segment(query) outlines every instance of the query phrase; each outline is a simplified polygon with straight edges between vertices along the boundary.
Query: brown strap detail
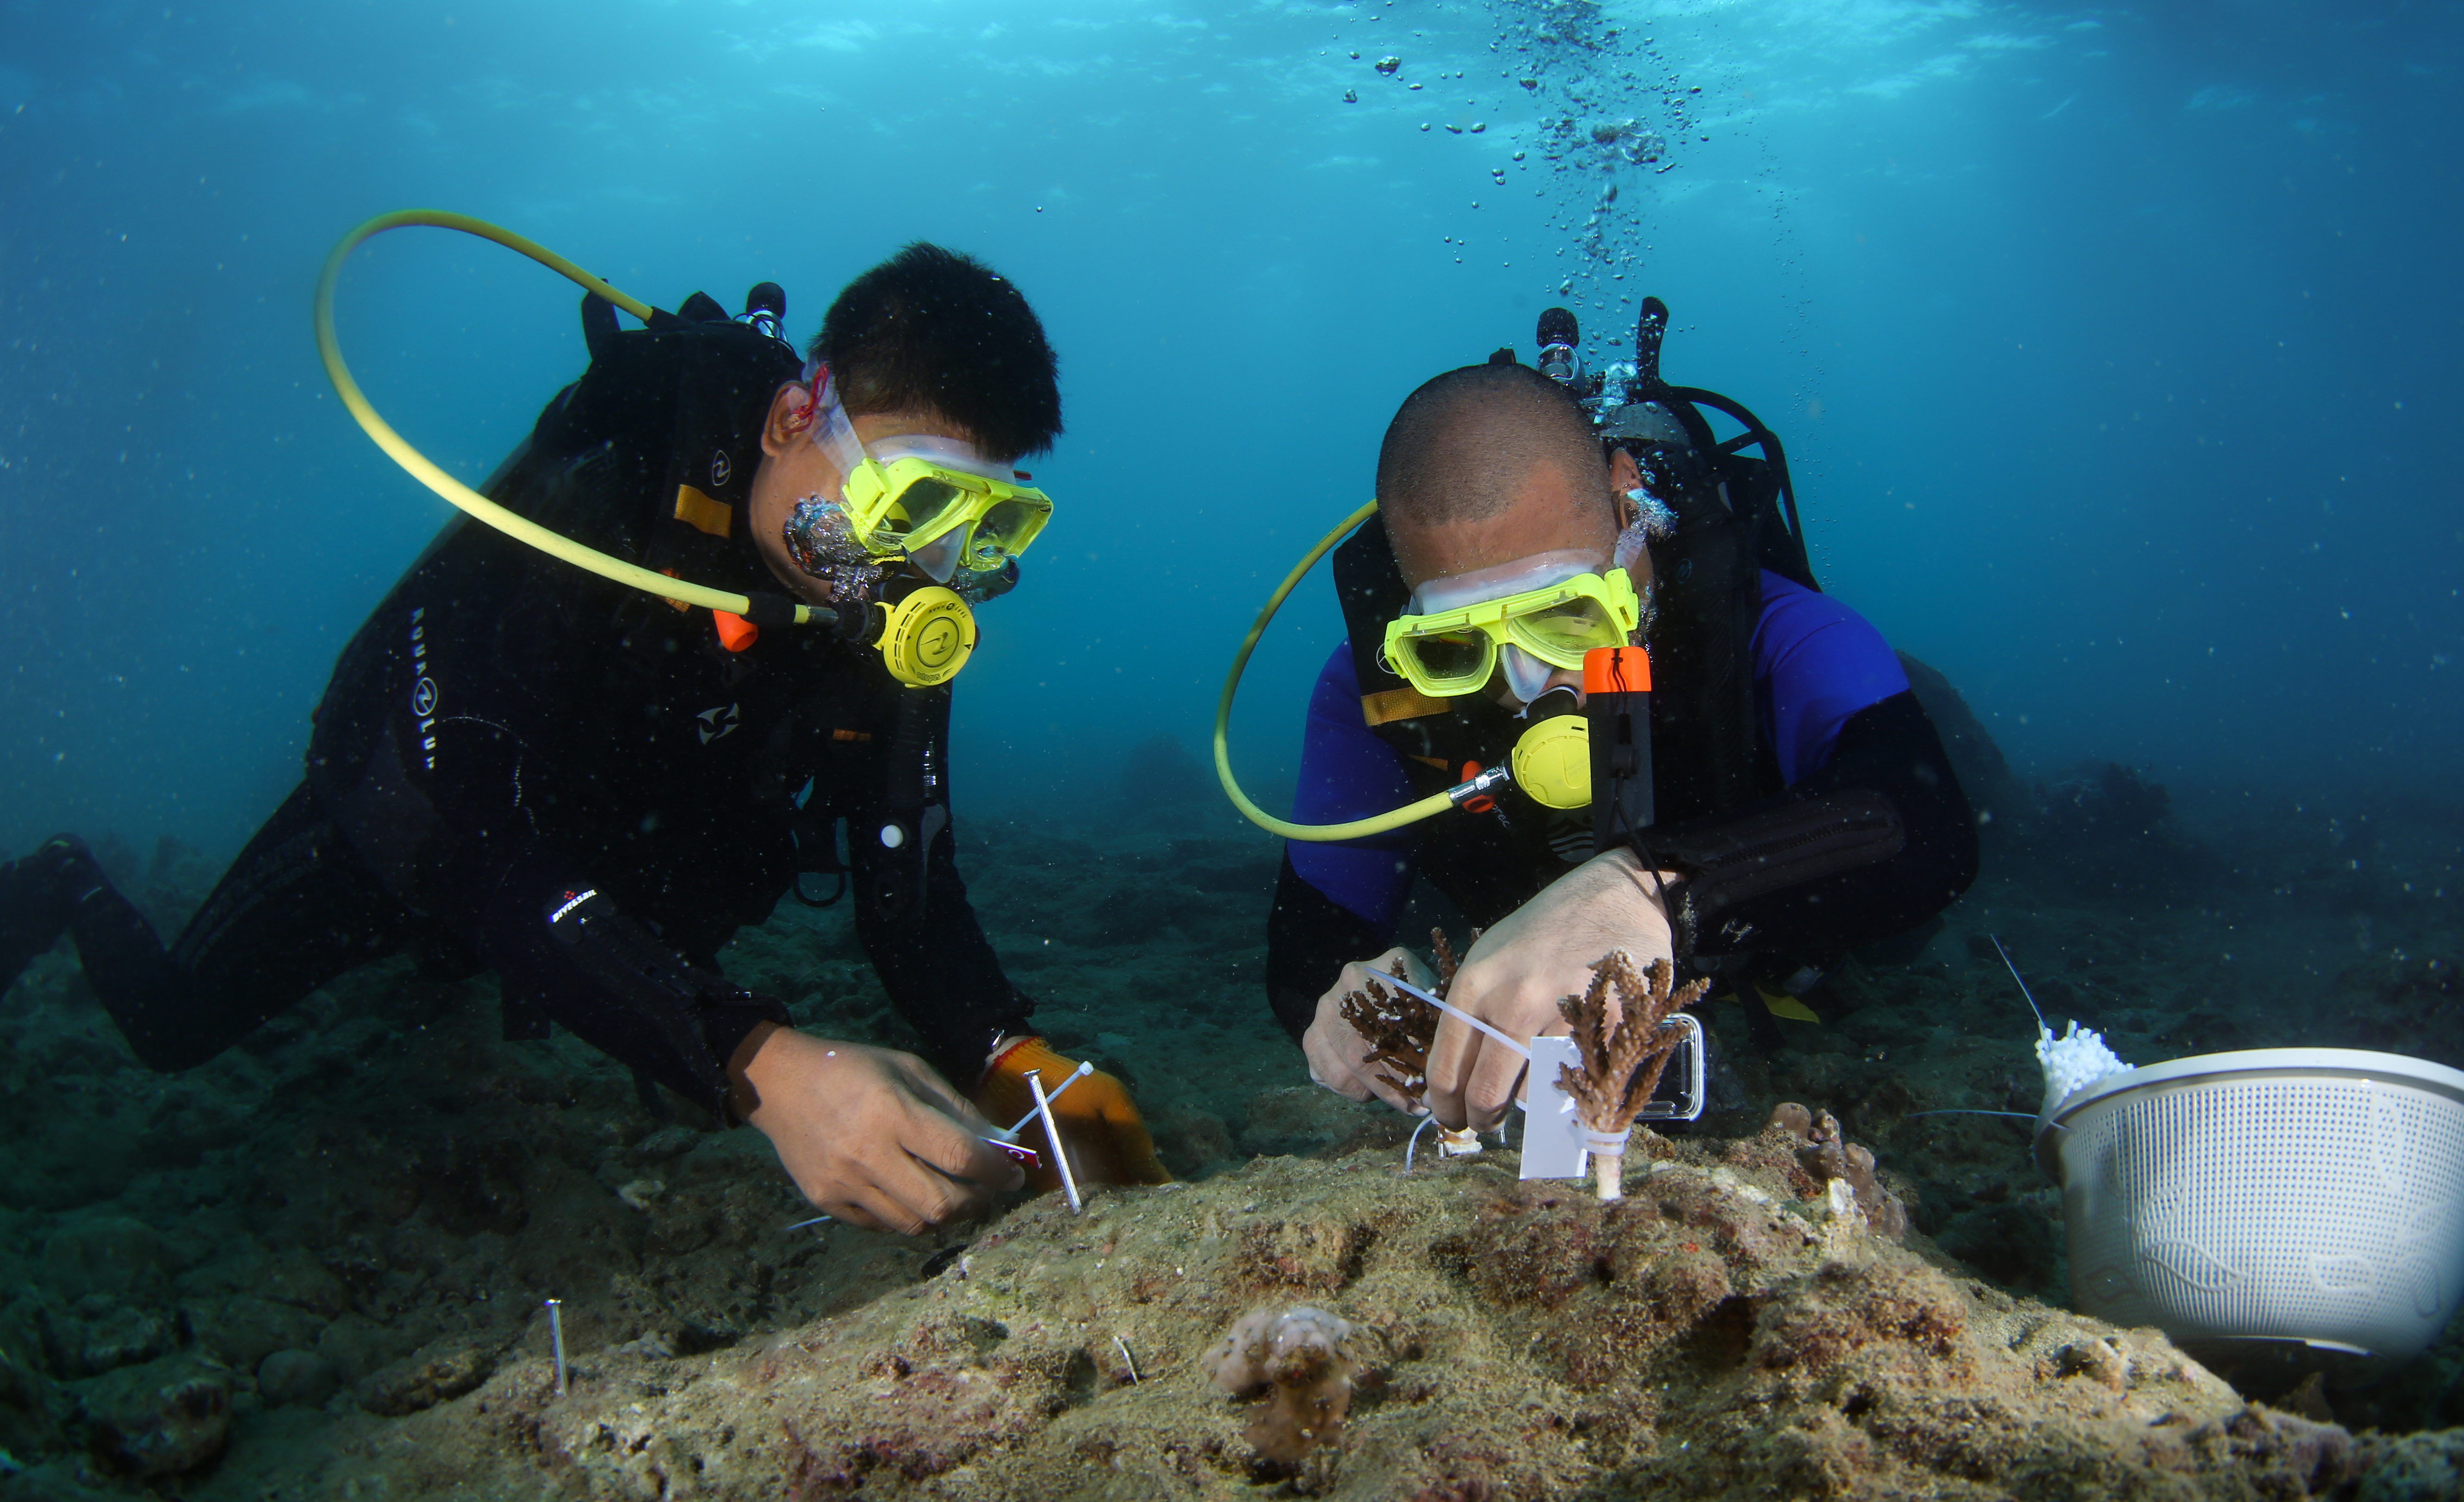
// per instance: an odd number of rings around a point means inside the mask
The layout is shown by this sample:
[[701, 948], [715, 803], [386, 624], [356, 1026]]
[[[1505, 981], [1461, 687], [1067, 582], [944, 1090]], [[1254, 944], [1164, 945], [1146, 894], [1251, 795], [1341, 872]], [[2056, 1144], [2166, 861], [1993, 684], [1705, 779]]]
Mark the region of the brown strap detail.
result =
[[[671, 608], [680, 613], [688, 611], [692, 608], [687, 601], [671, 597], [658, 597]], [[677, 571], [671, 568], [664, 568], [657, 571], [670, 577], [679, 577]]]
[[1449, 763], [1442, 757], [1414, 754], [1407, 758], [1433, 768], [1441, 772], [1449, 771]]
[[733, 512], [731, 508], [689, 485], [679, 485], [673, 513], [675, 518], [709, 535], [726, 539], [732, 534]]
[[835, 729], [832, 732], [833, 742], [849, 743], [868, 743], [873, 738], [871, 732], [846, 729]]
[[1443, 713], [1449, 708], [1445, 700], [1425, 695], [1408, 686], [1361, 696], [1365, 723], [1373, 727], [1388, 723]]

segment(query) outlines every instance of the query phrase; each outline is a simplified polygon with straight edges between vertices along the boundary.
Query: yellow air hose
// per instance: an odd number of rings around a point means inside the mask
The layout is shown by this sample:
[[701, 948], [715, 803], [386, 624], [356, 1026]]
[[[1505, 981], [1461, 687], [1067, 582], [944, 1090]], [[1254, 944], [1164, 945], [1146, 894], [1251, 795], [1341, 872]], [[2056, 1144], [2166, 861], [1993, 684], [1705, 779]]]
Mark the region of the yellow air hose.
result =
[[1315, 563], [1378, 509], [1373, 499], [1339, 523], [1290, 572], [1261, 611], [1236, 655], [1221, 697], [1213, 740], [1214, 757], [1221, 784], [1236, 808], [1255, 825], [1286, 838], [1318, 842], [1346, 840], [1387, 832], [1430, 816], [1454, 806], [1453, 795], [1442, 792], [1378, 816], [1337, 824], [1305, 825], [1277, 818], [1258, 807], [1237, 784], [1228, 758], [1228, 729], [1235, 694], [1248, 660], [1279, 607]]
[[[336, 246], [323, 264], [314, 297], [314, 326], [322, 364], [342, 403], [377, 446], [422, 484], [466, 513], [514, 538], [610, 580], [654, 595], [740, 616], [752, 616], [755, 606], [750, 597], [677, 579], [600, 552], [549, 530], [461, 484], [415, 448], [385, 422], [362, 392], [343, 360], [335, 331], [333, 310], [334, 294], [343, 263], [354, 249], [378, 233], [411, 225], [459, 230], [517, 250], [647, 323], [655, 310], [535, 242], [475, 217], [438, 210], [408, 209], [380, 215], [358, 226]], [[834, 613], [798, 603], [792, 607], [795, 624], [830, 620]]]

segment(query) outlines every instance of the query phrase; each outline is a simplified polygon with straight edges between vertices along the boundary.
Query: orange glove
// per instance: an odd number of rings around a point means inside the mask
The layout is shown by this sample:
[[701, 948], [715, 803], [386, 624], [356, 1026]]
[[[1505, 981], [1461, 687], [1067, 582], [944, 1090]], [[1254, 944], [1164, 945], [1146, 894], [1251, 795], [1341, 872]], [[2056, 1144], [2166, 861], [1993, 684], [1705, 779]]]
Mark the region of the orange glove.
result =
[[[1149, 1131], [1121, 1080], [1098, 1070], [1072, 1083], [1050, 1107], [1061, 1130], [1073, 1178], [1078, 1185], [1168, 1184], [1173, 1177], [1156, 1158]], [[1036, 1109], [1025, 1075], [1033, 1070], [1050, 1096], [1080, 1065], [1057, 1054], [1041, 1037], [1029, 1036], [1014, 1042], [995, 1056], [974, 1098], [979, 1108], [995, 1126], [1005, 1129]], [[1061, 1180], [1052, 1160], [1040, 1119], [1020, 1129], [1020, 1143], [1038, 1150], [1040, 1163], [1025, 1169], [1028, 1187], [1040, 1191], [1059, 1188]]]

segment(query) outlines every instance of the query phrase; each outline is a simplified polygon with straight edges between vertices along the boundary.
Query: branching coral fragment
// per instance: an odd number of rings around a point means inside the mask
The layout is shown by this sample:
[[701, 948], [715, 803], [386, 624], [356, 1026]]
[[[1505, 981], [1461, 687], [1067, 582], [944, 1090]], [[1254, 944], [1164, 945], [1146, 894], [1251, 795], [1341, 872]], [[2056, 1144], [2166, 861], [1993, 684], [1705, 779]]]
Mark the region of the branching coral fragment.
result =
[[1370, 1047], [1368, 1061], [1383, 1067], [1380, 1078], [1416, 1108], [1424, 1093], [1427, 1054], [1435, 1036], [1437, 1014], [1422, 1003], [1370, 980], [1363, 989], [1346, 992], [1340, 1006], [1340, 1015]]
[[1705, 994], [1708, 980], [1697, 979], [1681, 990], [1673, 989], [1673, 968], [1666, 959], [1655, 959], [1644, 975], [1637, 975], [1631, 955], [1619, 948], [1593, 965], [1593, 979], [1582, 997], [1565, 996], [1559, 1004], [1581, 1060], [1581, 1067], [1561, 1066], [1560, 1082], [1591, 1138], [1600, 1201], [1620, 1200], [1622, 1153], [1630, 1124], [1653, 1097], [1668, 1060], [1684, 1035], [1669, 1019]]
[[[1411, 1107], [1419, 1107], [1426, 1085], [1426, 1060], [1438, 1028], [1439, 1014], [1419, 1001], [1369, 980], [1365, 988], [1346, 992], [1340, 1003], [1340, 1015], [1370, 1047], [1368, 1061], [1383, 1066], [1382, 1080], [1395, 1089]], [[1462, 962], [1441, 929], [1431, 929], [1438, 978], [1432, 993], [1445, 997]]]

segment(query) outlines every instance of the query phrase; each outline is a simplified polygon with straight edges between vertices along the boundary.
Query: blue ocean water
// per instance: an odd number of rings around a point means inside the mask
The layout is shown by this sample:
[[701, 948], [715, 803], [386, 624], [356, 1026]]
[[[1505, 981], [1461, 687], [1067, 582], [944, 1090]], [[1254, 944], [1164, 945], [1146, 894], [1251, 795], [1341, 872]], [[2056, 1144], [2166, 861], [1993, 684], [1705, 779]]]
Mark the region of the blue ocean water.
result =
[[[2035, 795], [2029, 834], [1989, 836], [1986, 875], [1922, 955], [1846, 964], [1776, 1049], [1718, 1003], [1719, 1132], [1749, 1136], [1773, 1099], [1811, 1101], [1876, 1150], [1932, 1244], [2002, 1289], [2064, 1297], [2060, 1192], [2037, 1177], [2024, 1122], [2039, 1085], [2003, 938], [2050, 1015], [2099, 1025], [2134, 1062], [2294, 1040], [2405, 1050], [2460, 1065], [2464, 519], [2457, 503], [2464, 6], [2220, 0], [2064, 8], [1977, 0], [1347, 0], [1343, 3], [790, 6], [773, 2], [0, 4], [0, 860], [64, 828], [124, 855], [169, 837], [199, 851], [141, 895], [175, 917], [291, 788], [334, 655], [451, 513], [347, 420], [316, 359], [309, 294], [328, 248], [370, 214], [426, 206], [499, 221], [663, 307], [779, 280], [800, 344], [845, 280], [917, 238], [979, 254], [1027, 293], [1059, 348], [1068, 432], [1032, 469], [1059, 505], [957, 693], [956, 797], [976, 903], [1052, 1041], [1128, 1078], [1185, 1179], [1400, 1137], [1311, 1086], [1258, 996], [1272, 846], [1214, 797], [1117, 810], [1125, 764], [1166, 735], [1202, 761], [1226, 662], [1266, 594], [1325, 530], [1368, 498], [1383, 426], [1423, 379], [1508, 344], [1529, 360], [1541, 310], [1573, 308], [1598, 364], [1625, 359], [1645, 294], [1674, 309], [1665, 373], [1747, 403], [1785, 436], [1823, 583], [1952, 682]], [[617, 1070], [574, 1040], [502, 1042], [482, 978], [457, 990], [399, 962], [345, 979], [205, 1067], [158, 1078], [138, 1071], [60, 949], [0, 1006], [1, 1463], [84, 1464], [89, 1428], [16, 1430], [18, 1364], [76, 1391], [79, 1425], [176, 1390], [116, 1376], [210, 1352], [249, 1408], [211, 1495], [246, 1495], [268, 1457], [444, 1397], [431, 1356], [475, 1329], [509, 1387], [545, 1369], [539, 1299], [568, 1298], [577, 1350], [614, 1362], [757, 1343], [947, 1266], [944, 1253], [843, 1229], [785, 1240], [803, 1209], [755, 1136], [656, 1123]], [[418, 229], [363, 247], [341, 279], [340, 334], [361, 382], [397, 427], [464, 480], [487, 475], [585, 359], [571, 285], [493, 245]], [[844, 919], [787, 907], [724, 957], [817, 1034], [909, 1044]], [[1340, 630], [1323, 574], [1286, 607], [1243, 685], [1233, 759], [1263, 803], [1289, 797], [1306, 690]], [[2464, 1333], [2341, 1413], [2395, 1429], [2464, 1424]], [[662, 1284], [658, 1311], [610, 1275]]]
[[[2458, 11], [2450, 5], [2238, 3], [2077, 8], [1960, 3], [918, 5], [889, 11], [627, 3], [9, 7], [0, 33], [0, 838], [12, 848], [69, 825], [231, 851], [287, 788], [334, 651], [447, 514], [345, 421], [314, 360], [308, 292], [323, 251], [363, 216], [413, 205], [500, 220], [660, 305], [781, 280], [801, 339], [843, 279], [915, 237], [981, 254], [1029, 293], [1060, 348], [1069, 433], [1036, 469], [1062, 506], [1018, 593], [992, 609], [959, 701], [962, 796], [1023, 799], [1111, 773], [1102, 732], [1203, 739], [1225, 656], [1269, 586], [1322, 529], [1368, 495], [1376, 440], [1400, 396], [1434, 371], [1530, 342], [1535, 313], [1564, 300], [1612, 359], [1646, 292], [1675, 308], [1668, 371], [1748, 402], [1788, 437], [1826, 584], [1954, 680], [2023, 768], [2112, 757], [2184, 790], [2446, 787], [2464, 723], [2464, 542], [2450, 468], [2458, 408]], [[379, 407], [457, 474], [484, 475], [583, 359], [570, 287], [499, 249], [426, 229], [383, 238], [350, 265], [341, 294], [343, 343]], [[1267, 789], [1289, 775], [1296, 695], [1335, 634], [1325, 584], [1306, 588], [1254, 668], [1236, 732], [1242, 767]]]

